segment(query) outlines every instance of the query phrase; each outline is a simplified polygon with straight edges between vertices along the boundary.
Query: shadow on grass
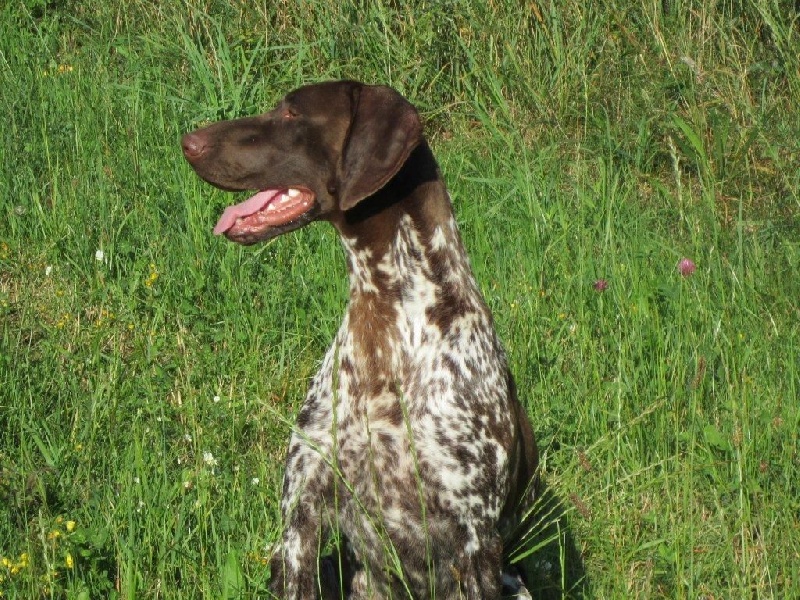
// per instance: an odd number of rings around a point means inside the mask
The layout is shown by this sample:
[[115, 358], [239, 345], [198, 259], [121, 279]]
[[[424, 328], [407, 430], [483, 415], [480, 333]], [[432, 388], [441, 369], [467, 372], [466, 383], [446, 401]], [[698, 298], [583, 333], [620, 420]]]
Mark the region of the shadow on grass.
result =
[[588, 597], [589, 585], [582, 554], [570, 529], [566, 515], [571, 506], [543, 482], [539, 482], [539, 498], [532, 516], [531, 534], [511, 552], [511, 560], [515, 560], [514, 555], [523, 557], [515, 565], [522, 573], [533, 600], [574, 599], [583, 599]]

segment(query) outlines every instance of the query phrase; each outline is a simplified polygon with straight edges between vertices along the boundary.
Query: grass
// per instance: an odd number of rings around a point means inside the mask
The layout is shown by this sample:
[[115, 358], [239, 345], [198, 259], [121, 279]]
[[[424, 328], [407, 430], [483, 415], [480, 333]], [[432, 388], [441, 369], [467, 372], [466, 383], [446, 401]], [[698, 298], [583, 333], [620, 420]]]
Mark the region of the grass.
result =
[[[800, 596], [800, 308], [800, 148], [798, 14], [794, 3], [774, 1], [607, 3], [593, 7], [557, 2], [432, 3], [302, 3], [257, 6], [243, 2], [52, 2], [27, 0], [0, 8], [0, 491], [0, 596], [12, 598], [236, 598], [263, 594], [269, 579], [264, 556], [278, 534], [278, 501], [285, 444], [308, 381], [338, 325], [347, 295], [342, 255], [331, 229], [319, 224], [258, 247], [241, 248], [212, 237], [209, 230], [231, 197], [199, 182], [180, 156], [179, 135], [203, 122], [258, 112], [298, 84], [339, 76], [393, 84], [419, 106], [451, 190], [464, 237], [543, 449], [544, 474], [556, 507], [544, 513], [540, 537], [513, 554], [532, 553], [539, 597], [760, 598]], [[694, 275], [682, 277], [676, 267], [683, 256], [698, 264]]]

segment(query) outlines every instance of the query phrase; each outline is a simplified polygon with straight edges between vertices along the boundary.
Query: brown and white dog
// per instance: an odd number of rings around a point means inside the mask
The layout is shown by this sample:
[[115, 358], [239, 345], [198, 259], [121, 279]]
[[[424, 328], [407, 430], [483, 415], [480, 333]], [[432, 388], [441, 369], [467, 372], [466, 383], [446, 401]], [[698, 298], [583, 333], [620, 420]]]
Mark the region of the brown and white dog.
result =
[[[311, 385], [288, 448], [282, 501], [283, 541], [271, 564], [271, 591], [279, 598], [425, 598], [490, 600], [500, 598], [504, 584], [520, 597], [530, 597], [519, 579], [503, 572], [503, 535], [517, 526], [534, 499], [537, 452], [530, 424], [520, 403], [491, 316], [475, 280], [453, 216], [450, 200], [414, 107], [391, 88], [342, 80], [303, 87], [288, 94], [274, 110], [259, 116], [216, 123], [182, 137], [183, 153], [201, 178], [225, 190], [257, 190], [253, 197], [224, 211], [214, 231], [244, 245], [267, 239], [321, 219], [336, 227], [345, 250], [350, 284], [349, 305], [338, 333]], [[344, 541], [341, 553], [319, 564], [321, 548], [334, 530]]]

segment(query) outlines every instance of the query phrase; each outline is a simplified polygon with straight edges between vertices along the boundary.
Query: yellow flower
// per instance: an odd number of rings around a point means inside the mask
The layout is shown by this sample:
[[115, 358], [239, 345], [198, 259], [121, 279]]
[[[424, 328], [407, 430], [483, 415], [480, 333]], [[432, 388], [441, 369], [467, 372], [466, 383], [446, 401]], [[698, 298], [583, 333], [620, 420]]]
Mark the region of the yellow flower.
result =
[[49, 532], [47, 536], [48, 540], [54, 540], [61, 536], [61, 535], [60, 531], [56, 530], [52, 530], [54, 531]]
[[22, 553], [19, 558], [19, 566], [23, 568], [28, 566], [29, 562], [29, 557], [27, 553]]
[[73, 557], [72, 557], [71, 553], [67, 553], [65, 557], [65, 563], [67, 568], [69, 569], [73, 569], [74, 565]]
[[74, 520], [70, 520], [66, 522], [66, 528], [67, 532], [71, 532], [70, 533], [74, 531], [76, 527], [76, 523]]
[[3, 557], [0, 561], [0, 565], [1, 563], [3, 567], [9, 568], [12, 564], [11, 560], [7, 557]]

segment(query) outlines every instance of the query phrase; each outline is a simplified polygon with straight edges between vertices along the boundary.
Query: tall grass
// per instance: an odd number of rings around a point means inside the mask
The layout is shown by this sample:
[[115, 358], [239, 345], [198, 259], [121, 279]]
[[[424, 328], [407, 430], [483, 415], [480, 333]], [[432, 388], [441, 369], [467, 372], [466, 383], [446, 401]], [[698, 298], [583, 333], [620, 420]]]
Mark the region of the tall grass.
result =
[[[419, 106], [448, 182], [473, 265], [494, 315], [543, 450], [543, 475], [553, 496], [535, 533], [511, 558], [530, 560], [538, 597], [786, 598], [800, 595], [800, 480], [799, 219], [798, 15], [793, 2], [751, 1], [610, 3], [586, 7], [566, 2], [317, 3], [181, 2], [25, 2], [0, 7], [0, 507], [0, 590], [5, 597], [249, 597], [265, 593], [269, 575], [264, 559], [279, 533], [278, 504], [284, 447], [308, 380], [337, 327], [347, 297], [343, 261], [332, 230], [318, 224], [261, 246], [244, 249], [211, 237], [210, 228], [231, 197], [199, 182], [179, 155], [179, 134], [203, 122], [259, 112], [295, 85], [339, 76], [393, 84]], [[677, 272], [683, 256], [698, 265], [690, 277]]]

